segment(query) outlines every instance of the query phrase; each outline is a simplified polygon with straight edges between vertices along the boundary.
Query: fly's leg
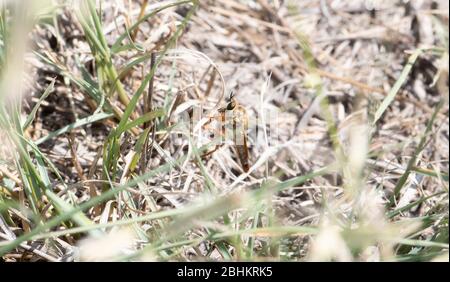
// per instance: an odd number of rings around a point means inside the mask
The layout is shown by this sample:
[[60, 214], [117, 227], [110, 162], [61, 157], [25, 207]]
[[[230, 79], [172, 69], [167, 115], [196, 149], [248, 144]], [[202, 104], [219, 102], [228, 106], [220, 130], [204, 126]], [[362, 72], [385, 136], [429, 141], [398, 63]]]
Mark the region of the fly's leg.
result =
[[[215, 146], [213, 150], [210, 151], [205, 153], [201, 156], [202, 158], [205, 157], [209, 156], [218, 150], [224, 145], [225, 127], [225, 111], [220, 111], [220, 117], [219, 115], [220, 125], [221, 127], [219, 135], [220, 135], [220, 143]], [[208, 121], [205, 123], [204, 127], [207, 127], [213, 120], [217, 120], [217, 118], [211, 117], [210, 117]]]

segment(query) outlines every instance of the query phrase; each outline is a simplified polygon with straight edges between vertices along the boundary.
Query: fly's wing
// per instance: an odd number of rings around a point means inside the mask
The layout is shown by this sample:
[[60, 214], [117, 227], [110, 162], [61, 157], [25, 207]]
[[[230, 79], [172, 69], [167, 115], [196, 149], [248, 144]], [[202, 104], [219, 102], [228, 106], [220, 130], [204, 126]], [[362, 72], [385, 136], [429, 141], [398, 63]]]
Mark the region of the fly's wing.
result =
[[237, 107], [234, 111], [233, 122], [233, 139], [234, 143], [238, 156], [240, 162], [244, 171], [248, 173], [249, 167], [249, 158], [247, 130], [248, 130], [248, 118], [245, 109], [242, 107]]

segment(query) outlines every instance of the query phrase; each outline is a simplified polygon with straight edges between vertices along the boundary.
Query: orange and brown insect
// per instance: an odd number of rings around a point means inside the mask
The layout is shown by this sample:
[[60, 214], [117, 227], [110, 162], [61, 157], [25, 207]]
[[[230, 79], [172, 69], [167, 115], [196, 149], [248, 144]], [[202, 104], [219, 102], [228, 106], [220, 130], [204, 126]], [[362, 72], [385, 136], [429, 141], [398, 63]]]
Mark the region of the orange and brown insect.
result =
[[[248, 117], [245, 108], [239, 104], [232, 93], [228, 99], [226, 106], [218, 109], [218, 114], [209, 118], [208, 122], [203, 126], [205, 126], [215, 120], [220, 124], [220, 134], [223, 141], [227, 134], [226, 125], [231, 123], [232, 131], [232, 139], [237, 155], [242, 167], [246, 173], [249, 169], [249, 159], [248, 138], [247, 134], [248, 128]], [[211, 151], [204, 154], [203, 157], [210, 155], [219, 149], [224, 143], [218, 145]]]

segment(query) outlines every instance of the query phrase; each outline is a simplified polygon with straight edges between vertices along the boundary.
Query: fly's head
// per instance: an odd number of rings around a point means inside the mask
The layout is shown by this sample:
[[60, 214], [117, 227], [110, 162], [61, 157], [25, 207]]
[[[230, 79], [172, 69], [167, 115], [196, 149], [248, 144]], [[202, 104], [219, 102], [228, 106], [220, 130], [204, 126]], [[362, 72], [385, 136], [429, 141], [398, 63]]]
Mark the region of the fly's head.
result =
[[231, 92], [229, 98], [227, 99], [228, 105], [227, 103], [226, 109], [230, 111], [234, 109], [236, 106], [237, 102], [235, 98], [235, 93], [233, 92]]

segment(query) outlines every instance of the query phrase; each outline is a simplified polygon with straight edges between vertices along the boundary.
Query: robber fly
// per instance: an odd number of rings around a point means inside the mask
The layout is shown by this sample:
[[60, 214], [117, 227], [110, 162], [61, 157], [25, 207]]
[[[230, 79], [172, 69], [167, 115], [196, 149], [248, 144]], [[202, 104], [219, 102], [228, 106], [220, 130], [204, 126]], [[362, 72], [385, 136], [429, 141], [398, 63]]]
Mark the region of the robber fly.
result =
[[[248, 173], [249, 167], [249, 161], [248, 138], [247, 134], [248, 128], [248, 117], [245, 108], [236, 101], [234, 93], [231, 93], [227, 101], [227, 105], [217, 110], [218, 113], [208, 119], [204, 126], [205, 127], [214, 121], [218, 122], [220, 126], [220, 132], [221, 140], [223, 140], [230, 135], [228, 130], [227, 132], [227, 128], [231, 123], [232, 135], [232, 140], [239, 160], [244, 171]], [[206, 152], [203, 157], [209, 156], [220, 148], [224, 144], [222, 143], [215, 147], [212, 151]]]

